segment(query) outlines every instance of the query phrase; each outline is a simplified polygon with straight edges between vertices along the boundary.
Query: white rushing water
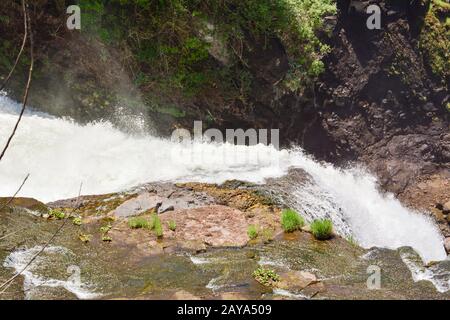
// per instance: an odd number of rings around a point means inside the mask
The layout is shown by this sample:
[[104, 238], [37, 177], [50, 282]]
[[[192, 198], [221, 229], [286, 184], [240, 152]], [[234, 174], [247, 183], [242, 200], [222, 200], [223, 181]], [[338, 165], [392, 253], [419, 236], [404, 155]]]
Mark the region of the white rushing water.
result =
[[[35, 299], [40, 297], [42, 293], [40, 290], [45, 290], [46, 287], [55, 288], [63, 288], [77, 296], [80, 299], [91, 299], [101, 296], [92, 290], [90, 285], [85, 283], [81, 282], [81, 277], [71, 277], [65, 274], [65, 279], [57, 279], [47, 276], [40, 275], [46, 267], [44, 259], [50, 260], [55, 257], [73, 255], [72, 252], [65, 248], [57, 246], [50, 246], [45, 249], [41, 255], [37, 257], [29, 267], [24, 272], [23, 270], [27, 264], [37, 253], [43, 249], [40, 245], [29, 249], [20, 249], [13, 252], [7, 257], [3, 265], [4, 267], [13, 268], [16, 273], [22, 272], [24, 279], [23, 287], [26, 299]], [[73, 272], [70, 266], [67, 271]], [[64, 264], [59, 261], [58, 264]]]
[[[6, 196], [14, 193], [28, 172], [30, 177], [19, 195], [49, 201], [76, 196], [81, 182], [83, 183], [82, 194], [99, 194], [123, 190], [142, 183], [157, 181], [192, 181], [220, 183], [228, 179], [237, 179], [260, 183], [266, 178], [283, 176], [292, 167], [302, 168], [314, 178], [314, 186], [299, 186], [292, 196], [297, 198], [295, 202], [304, 205], [296, 209], [307, 214], [307, 218], [329, 216], [335, 223], [337, 232], [344, 236], [351, 232], [354, 239], [366, 248], [374, 246], [392, 248], [411, 246], [419, 253], [424, 261], [441, 260], [446, 258], [441, 235], [432, 221], [423, 215], [406, 208], [391, 195], [383, 195], [377, 190], [376, 179], [361, 168], [341, 170], [329, 164], [321, 164], [299, 150], [286, 150], [278, 151], [271, 147], [260, 145], [250, 147], [225, 144], [194, 143], [190, 146], [151, 136], [130, 136], [113, 127], [110, 122], [99, 122], [81, 126], [68, 119], [62, 119], [31, 111], [26, 114], [6, 155], [0, 164], [0, 196]], [[0, 146], [3, 146], [16, 120], [20, 106], [6, 96], [0, 96]]]

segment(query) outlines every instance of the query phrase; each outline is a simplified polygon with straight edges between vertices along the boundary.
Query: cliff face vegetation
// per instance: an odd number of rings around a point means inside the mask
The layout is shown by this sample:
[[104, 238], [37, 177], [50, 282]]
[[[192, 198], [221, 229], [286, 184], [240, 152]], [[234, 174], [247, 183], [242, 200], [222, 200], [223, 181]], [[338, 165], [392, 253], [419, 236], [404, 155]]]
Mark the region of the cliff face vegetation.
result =
[[[120, 114], [142, 114], [152, 120], [150, 127], [163, 135], [169, 135], [175, 127], [191, 128], [194, 120], [204, 120], [204, 127], [229, 128], [279, 128], [283, 144], [296, 143], [319, 158], [338, 163], [349, 161], [362, 161], [378, 174], [386, 188], [399, 194], [423, 181], [447, 171], [450, 160], [449, 111], [449, 3], [437, 0], [430, 1], [270, 0], [179, 0], [51, 1], [42, 0], [31, 3], [36, 39], [37, 65], [29, 104], [54, 114], [70, 116], [81, 122], [105, 117], [121, 125]], [[23, 26], [19, 1], [6, 1], [0, 5], [0, 31], [3, 37], [0, 49], [0, 74], [5, 76], [19, 48]], [[382, 30], [369, 30], [366, 26], [366, 6], [377, 3], [382, 11]], [[66, 29], [66, 7], [77, 3], [81, 9], [81, 31]], [[27, 60], [25, 54], [9, 89], [11, 96], [20, 96]]]

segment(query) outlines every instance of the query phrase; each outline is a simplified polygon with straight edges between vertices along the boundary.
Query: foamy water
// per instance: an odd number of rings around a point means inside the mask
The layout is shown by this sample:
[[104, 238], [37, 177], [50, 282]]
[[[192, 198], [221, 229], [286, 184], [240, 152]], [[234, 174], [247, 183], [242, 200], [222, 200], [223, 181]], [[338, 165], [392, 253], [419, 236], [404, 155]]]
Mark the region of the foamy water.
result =
[[[375, 246], [395, 249], [404, 246], [411, 246], [419, 253], [424, 261], [441, 260], [446, 258], [442, 237], [434, 223], [424, 215], [406, 208], [391, 195], [383, 195], [377, 189], [376, 179], [361, 168], [341, 170], [331, 165], [319, 163], [298, 149], [278, 151], [271, 147], [260, 145], [250, 147], [205, 143], [182, 144], [152, 136], [131, 136], [115, 128], [108, 122], [98, 122], [82, 126], [70, 120], [52, 117], [39, 112], [27, 112], [5, 157], [0, 164], [0, 195], [5, 196], [13, 194], [28, 172], [30, 177], [19, 195], [48, 201], [76, 196], [81, 181], [83, 185], [82, 194], [99, 194], [123, 190], [142, 183], [158, 181], [194, 181], [220, 183], [228, 179], [238, 179], [262, 184], [266, 178], [283, 176], [292, 167], [302, 168], [313, 177], [314, 185], [295, 186], [292, 194], [299, 212], [309, 220], [326, 216], [333, 220], [337, 232], [344, 236], [351, 234], [358, 243], [367, 248]], [[9, 98], [0, 95], [0, 145], [4, 144], [16, 120], [20, 106]]]
[[[57, 288], [59, 287], [63, 288], [72, 293], [80, 299], [93, 299], [98, 297], [101, 295], [93, 291], [91, 285], [78, 281], [72, 281], [69, 274], [67, 274], [67, 279], [57, 279], [41, 275], [43, 267], [45, 271], [45, 264], [44, 259], [49, 258], [49, 256], [56, 255], [62, 256], [67, 255], [74, 255], [68, 249], [57, 246], [50, 246], [45, 249], [43, 253], [35, 259], [31, 265], [22, 272], [24, 279], [23, 289], [25, 294], [25, 299], [34, 299], [40, 296], [39, 290], [45, 289], [45, 287]], [[29, 249], [20, 249], [13, 252], [6, 258], [3, 266], [9, 268], [13, 268], [16, 273], [21, 272], [27, 264], [38, 252], [42, 250], [42, 246], [37, 246]]]

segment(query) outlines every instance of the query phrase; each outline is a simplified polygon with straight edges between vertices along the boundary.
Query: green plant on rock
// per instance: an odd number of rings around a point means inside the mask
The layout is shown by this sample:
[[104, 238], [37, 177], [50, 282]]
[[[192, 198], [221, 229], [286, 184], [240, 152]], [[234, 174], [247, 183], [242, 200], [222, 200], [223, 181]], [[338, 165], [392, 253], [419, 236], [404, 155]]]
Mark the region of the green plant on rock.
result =
[[105, 226], [103, 226], [100, 228], [100, 232], [103, 234], [107, 234], [111, 229], [113, 227], [109, 224]]
[[60, 220], [65, 218], [65, 213], [63, 211], [56, 209], [51, 209], [49, 212], [49, 216], [53, 218], [55, 218], [59, 220]]
[[304, 226], [304, 219], [295, 211], [291, 209], [286, 209], [282, 211], [281, 224], [284, 231], [289, 233], [294, 231], [299, 230]]
[[163, 230], [161, 221], [158, 215], [156, 213], [154, 216], [154, 228], [155, 234], [157, 237], [158, 238], [162, 238], [163, 236]]
[[74, 225], [79, 226], [82, 224], [82, 221], [80, 217], [74, 217], [72, 221]]
[[273, 285], [274, 282], [278, 282], [280, 279], [279, 275], [273, 270], [269, 269], [266, 269], [262, 267], [260, 267], [254, 271], [253, 274], [254, 279], [260, 283], [265, 286], [269, 286]]
[[250, 239], [253, 240], [257, 238], [258, 236], [258, 230], [256, 226], [254, 225], [250, 225], [247, 230], [247, 234]]
[[111, 242], [112, 240], [112, 238], [110, 236], [106, 235], [102, 235], [102, 238], [101, 238], [103, 242]]
[[311, 232], [316, 239], [321, 240], [326, 240], [331, 238], [333, 234], [333, 228], [332, 221], [328, 219], [321, 219], [317, 220], [314, 220], [311, 224]]
[[138, 229], [145, 228], [149, 228], [149, 222], [143, 217], [133, 217], [128, 220], [128, 224], [131, 229]]
[[169, 230], [174, 231], [175, 231], [177, 226], [176, 227], [176, 222], [172, 220], [168, 222], [168, 226]]

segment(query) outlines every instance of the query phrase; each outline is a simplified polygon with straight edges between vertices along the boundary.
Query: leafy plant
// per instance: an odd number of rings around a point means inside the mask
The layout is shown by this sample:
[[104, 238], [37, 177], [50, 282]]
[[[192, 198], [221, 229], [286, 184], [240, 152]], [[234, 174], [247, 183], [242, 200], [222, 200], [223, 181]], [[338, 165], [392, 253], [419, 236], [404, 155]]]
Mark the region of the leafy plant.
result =
[[254, 271], [253, 274], [254, 279], [260, 283], [265, 286], [269, 286], [273, 285], [274, 282], [278, 282], [280, 279], [279, 275], [273, 270], [269, 269], [266, 269], [262, 267], [260, 267]]
[[291, 209], [286, 209], [282, 212], [281, 223], [282, 227], [285, 232], [293, 232], [300, 229], [304, 226], [304, 219], [295, 211]]
[[50, 209], [49, 216], [57, 219], [60, 220], [65, 218], [65, 213], [60, 210], [54, 209], [52, 209], [51, 211]]
[[104, 234], [108, 233], [111, 229], [113, 227], [109, 224], [105, 226], [102, 226], [100, 229], [100, 231], [103, 235]]
[[156, 213], [154, 216], [153, 222], [154, 220], [154, 228], [155, 234], [157, 237], [158, 238], [162, 238], [163, 236], [163, 230], [161, 221], [158, 215]]
[[80, 217], [77, 217], [72, 220], [72, 221], [74, 225], [80, 226], [82, 223], [82, 221]]
[[333, 230], [332, 221], [328, 219], [321, 219], [319, 220], [314, 220], [312, 224], [311, 225], [311, 231], [314, 237], [319, 240], [326, 240], [331, 238], [332, 236]]
[[141, 217], [133, 217], [128, 220], [128, 224], [130, 228], [134, 229], [147, 228], [149, 227], [149, 223], [145, 218]]
[[106, 235], [102, 235], [102, 241], [105, 242], [111, 242], [112, 240], [112, 238], [110, 236]]
[[247, 233], [249, 238], [252, 239], [252, 240], [257, 238], [258, 236], [258, 231], [256, 226], [252, 225], [251, 224], [248, 228]]

